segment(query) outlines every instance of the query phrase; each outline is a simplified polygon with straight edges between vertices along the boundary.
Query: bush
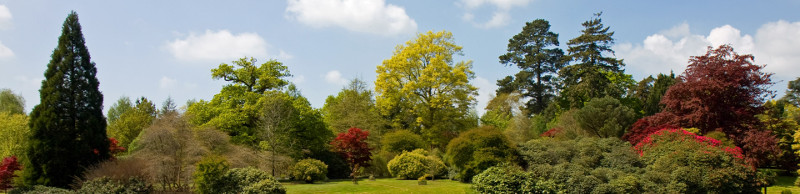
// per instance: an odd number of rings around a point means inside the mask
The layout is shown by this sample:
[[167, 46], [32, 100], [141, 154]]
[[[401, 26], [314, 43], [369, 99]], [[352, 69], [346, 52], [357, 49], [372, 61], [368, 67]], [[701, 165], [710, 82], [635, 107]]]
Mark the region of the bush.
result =
[[457, 172], [454, 178], [463, 182], [470, 182], [473, 176], [492, 166], [502, 163], [508, 162], [517, 163], [517, 155], [516, 148], [501, 131], [491, 127], [481, 127], [464, 132], [450, 142], [447, 146], [447, 150], [445, 156], [445, 161]]
[[400, 153], [403, 151], [411, 151], [416, 149], [425, 148], [425, 142], [421, 136], [417, 134], [411, 132], [407, 130], [398, 130], [393, 132], [388, 133], [383, 136], [381, 142], [383, 150], [388, 152], [395, 153]]
[[194, 173], [194, 181], [197, 193], [220, 193], [224, 191], [227, 191], [225, 187], [228, 185], [225, 180], [223, 176], [229, 169], [230, 165], [225, 159], [218, 156], [211, 156], [205, 158], [198, 163], [196, 171]]
[[327, 179], [326, 175], [328, 166], [321, 161], [314, 159], [304, 159], [296, 163], [291, 169], [291, 173], [292, 177], [296, 180], [302, 180], [308, 183], [313, 183], [314, 181]]
[[418, 185], [427, 185], [427, 176], [422, 176], [417, 179], [418, 181]]
[[266, 193], [271, 194], [284, 194], [286, 193], [286, 189], [276, 180], [272, 179], [267, 179], [259, 181], [253, 184], [251, 184], [243, 188], [241, 193], [244, 194], [262, 194]]
[[536, 181], [530, 173], [523, 171], [523, 169], [517, 166], [506, 164], [502, 164], [497, 166], [491, 167], [474, 177], [473, 180], [472, 188], [479, 193], [555, 193], [556, 191], [551, 188], [536, 185]]
[[428, 158], [424, 155], [419, 153], [403, 151], [401, 155], [397, 156], [390, 161], [387, 166], [389, 170], [393, 177], [400, 179], [414, 179], [423, 175], [428, 171]]
[[147, 193], [151, 193], [153, 190], [152, 186], [148, 184], [143, 180], [139, 178], [132, 177], [128, 180], [124, 181], [118, 181], [110, 178], [104, 177], [90, 180], [83, 183], [81, 187], [76, 193], [87, 194], [105, 193], [114, 194], [128, 194]]
[[73, 194], [76, 192], [69, 190], [55, 187], [51, 187], [40, 185], [36, 185], [31, 188], [25, 189], [18, 188], [10, 191], [7, 193], [12, 194]]
[[629, 129], [636, 119], [636, 113], [630, 108], [621, 104], [619, 100], [608, 96], [601, 98], [594, 98], [587, 102], [585, 106], [576, 112], [574, 116], [580, 127], [590, 136], [603, 138], [612, 137], [622, 137], [626, 129]]
[[12, 156], [4, 158], [0, 164], [0, 190], [6, 190], [10, 188], [11, 188], [12, 179], [18, 176], [14, 173], [17, 171], [22, 169], [18, 161], [16, 156]]
[[78, 180], [78, 182], [83, 182], [96, 179], [107, 178], [113, 181], [119, 181], [123, 182], [135, 178], [138, 180], [148, 180], [148, 176], [144, 169], [148, 168], [147, 163], [148, 162], [143, 159], [132, 157], [128, 157], [124, 158], [120, 158], [113, 160], [108, 160], [100, 163], [87, 169], [83, 175], [82, 179]]
[[285, 193], [285, 188], [276, 180], [270, 175], [263, 171], [250, 167], [245, 168], [235, 168], [230, 170], [224, 175], [223, 180], [231, 181], [226, 186], [225, 191], [231, 193], [258, 193], [262, 192], [273, 193]]
[[782, 191], [781, 190], [781, 194], [792, 194], [792, 191], [787, 189], [786, 189]]

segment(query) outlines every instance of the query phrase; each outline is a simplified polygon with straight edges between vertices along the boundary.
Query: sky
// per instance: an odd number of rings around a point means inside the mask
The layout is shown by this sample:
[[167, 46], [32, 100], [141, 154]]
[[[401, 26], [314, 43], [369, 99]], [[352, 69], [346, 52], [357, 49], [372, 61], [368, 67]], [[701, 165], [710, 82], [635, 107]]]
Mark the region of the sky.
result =
[[391, 56], [396, 46], [415, 38], [417, 33], [446, 30], [453, 33], [456, 44], [463, 46], [463, 55], [457, 56], [456, 61], [472, 60], [476, 78], [469, 82], [479, 88], [477, 108], [480, 114], [496, 88], [496, 80], [516, 73], [519, 69], [499, 63], [498, 57], [506, 52], [508, 39], [520, 32], [525, 23], [537, 19], [549, 20], [552, 31], [559, 34], [560, 47], [566, 50], [567, 42], [580, 34], [581, 23], [592, 18], [594, 13], [602, 12], [602, 22], [613, 32], [615, 56], [624, 60], [626, 72], [638, 80], [659, 73], [682, 73], [690, 56], [704, 55], [708, 46], [731, 44], [739, 54], [754, 54], [756, 64], [766, 64], [765, 71], [773, 73], [774, 89], [782, 97], [788, 82], [800, 76], [800, 13], [800, 0], [786, 0], [744, 1], [740, 0], [665, 1], [617, 0], [612, 1], [582, 0], [559, 1], [553, 0], [334, 0], [206, 1], [201, 0], [139, 1], [88, 1], [0, 0], [0, 88], [8, 88], [24, 97], [28, 112], [39, 102], [39, 91], [44, 73], [66, 17], [72, 9], [77, 12], [87, 46], [96, 65], [106, 111], [122, 95], [133, 99], [143, 96], [159, 103], [171, 96], [179, 105], [191, 99], [212, 99], [226, 82], [211, 79], [210, 69], [245, 56], [254, 57], [261, 63], [274, 58], [288, 67], [293, 77], [289, 78], [309, 100], [313, 107], [322, 107], [327, 96], [336, 94], [353, 78], [363, 79], [374, 86], [376, 67]]

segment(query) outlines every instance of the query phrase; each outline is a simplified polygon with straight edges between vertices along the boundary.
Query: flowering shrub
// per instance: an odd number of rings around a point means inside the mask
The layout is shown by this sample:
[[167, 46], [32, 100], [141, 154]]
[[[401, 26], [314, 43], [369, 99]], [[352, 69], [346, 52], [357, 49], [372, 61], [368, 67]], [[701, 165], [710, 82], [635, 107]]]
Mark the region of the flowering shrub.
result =
[[733, 146], [734, 147], [721, 147], [721, 142], [713, 138], [697, 135], [684, 129], [668, 128], [659, 130], [644, 138], [635, 145], [634, 148], [640, 156], [643, 156], [647, 150], [659, 148], [658, 142], [681, 142], [689, 140], [692, 140], [708, 147], [719, 148], [734, 157], [740, 159], [744, 159], [741, 148]]
[[17, 160], [17, 156], [11, 156], [3, 159], [2, 163], [0, 163], [0, 190], [6, 190], [10, 188], [11, 188], [12, 179], [17, 176], [13, 173], [18, 170], [21, 170], [21, 167]]
[[117, 154], [122, 153], [126, 151], [126, 149], [125, 147], [119, 146], [119, 141], [116, 139], [112, 137], [110, 138], [109, 139], [109, 152], [110, 152], [112, 156], [116, 156]]

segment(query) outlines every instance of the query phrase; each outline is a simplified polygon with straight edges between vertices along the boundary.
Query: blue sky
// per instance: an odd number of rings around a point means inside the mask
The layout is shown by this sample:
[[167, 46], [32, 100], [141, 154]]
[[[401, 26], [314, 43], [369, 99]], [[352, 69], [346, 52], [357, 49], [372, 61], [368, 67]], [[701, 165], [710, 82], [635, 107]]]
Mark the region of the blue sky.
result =
[[463, 55], [457, 60], [472, 60], [477, 77], [471, 83], [480, 88], [478, 109], [482, 109], [496, 87], [495, 80], [515, 73], [517, 69], [499, 64], [497, 57], [505, 52], [508, 39], [520, 31], [525, 22], [540, 18], [551, 21], [552, 31], [560, 35], [561, 47], [566, 48], [566, 42], [580, 33], [581, 23], [591, 18], [593, 13], [603, 11], [603, 23], [616, 32], [616, 56], [625, 59], [627, 73], [632, 74], [637, 80], [652, 74], [683, 71], [689, 56], [704, 54], [708, 45], [732, 44], [739, 53], [753, 53], [757, 64], [767, 64], [766, 71], [775, 73], [773, 89], [782, 95], [788, 81], [800, 76], [800, 20], [800, 1], [793, 0], [757, 1], [724, 0], [692, 1], [651, 1], [629, 0], [608, 1], [586, 0], [563, 1], [545, 0], [464, 0], [442, 1], [416, 0], [298, 0], [248, 1], [72, 1], [0, 0], [0, 88], [8, 88], [24, 96], [27, 110], [39, 103], [39, 90], [44, 71], [61, 31], [61, 25], [70, 10], [75, 10], [79, 15], [87, 45], [97, 68], [106, 110], [122, 95], [133, 98], [144, 96], [159, 103], [170, 95], [181, 104], [190, 99], [211, 99], [225, 82], [211, 79], [210, 69], [244, 56], [252, 56], [262, 62], [272, 58], [283, 62], [294, 75], [291, 79], [315, 107], [322, 107], [325, 98], [338, 92], [348, 80], [357, 77], [372, 82], [376, 79], [375, 67], [391, 56], [395, 46], [414, 38], [417, 32], [447, 30], [453, 32], [456, 43], [463, 46]]

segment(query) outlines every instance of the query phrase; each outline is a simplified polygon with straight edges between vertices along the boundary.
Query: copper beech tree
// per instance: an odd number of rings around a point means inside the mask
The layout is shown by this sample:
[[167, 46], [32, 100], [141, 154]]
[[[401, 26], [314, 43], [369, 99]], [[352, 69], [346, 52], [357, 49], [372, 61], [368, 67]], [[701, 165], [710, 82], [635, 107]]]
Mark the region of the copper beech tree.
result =
[[339, 153], [347, 162], [352, 170], [351, 177], [353, 177], [353, 183], [357, 185], [357, 172], [360, 167], [368, 167], [369, 163], [371, 160], [371, 149], [366, 141], [369, 135], [369, 131], [362, 130], [358, 128], [352, 127], [347, 132], [339, 133], [338, 135], [331, 143], [335, 152]]
[[766, 158], [777, 151], [775, 146], [776, 139], [768, 131], [764, 131], [759, 120], [756, 115], [763, 112], [762, 103], [774, 92], [767, 90], [773, 83], [771, 79], [772, 73], [761, 72], [764, 66], [753, 64], [753, 56], [748, 54], [744, 55], [737, 54], [730, 45], [722, 45], [715, 49], [710, 47], [705, 55], [691, 57], [684, 73], [677, 78], [675, 85], [671, 86], [661, 100], [661, 104], [665, 105], [663, 111], [652, 116], [643, 118], [636, 122], [630, 132], [623, 137], [634, 145], [642, 138], [653, 132], [661, 126], [675, 126], [700, 129], [701, 134], [717, 131], [725, 133], [737, 146], [742, 147], [746, 158], [755, 166], [762, 164]]

